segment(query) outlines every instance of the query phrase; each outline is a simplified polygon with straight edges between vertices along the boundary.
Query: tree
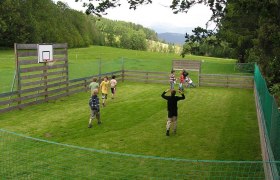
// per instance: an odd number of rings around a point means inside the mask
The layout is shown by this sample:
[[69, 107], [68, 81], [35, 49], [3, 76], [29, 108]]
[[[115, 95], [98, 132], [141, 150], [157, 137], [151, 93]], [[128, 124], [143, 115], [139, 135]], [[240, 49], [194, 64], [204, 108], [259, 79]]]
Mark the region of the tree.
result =
[[237, 50], [240, 62], [245, 62], [254, 60], [256, 62], [260, 65], [262, 71], [266, 77], [267, 81], [270, 85], [280, 82], [280, 71], [279, 73], [280, 65], [280, 36], [279, 32], [280, 24], [280, 1], [278, 0], [271, 1], [267, 0], [260, 1], [256, 0], [232, 0], [227, 3], [224, 15], [224, 18], [221, 20], [219, 33], [221, 38], [225, 39], [231, 46]]
[[[170, 7], [173, 11], [175, 14], [181, 12], [188, 12], [189, 9], [193, 6], [197, 4], [207, 4], [210, 8], [210, 9], [213, 13], [212, 18], [211, 16], [211, 21], [217, 22], [221, 22], [220, 21], [224, 14], [224, 10], [226, 6], [227, 2], [227, 0], [172, 0]], [[106, 14], [106, 10], [110, 8], [114, 8], [120, 6], [121, 6], [120, 0], [104, 0], [100, 2], [100, 0], [84, 0], [84, 7], [87, 7], [86, 13], [89, 14], [94, 14], [98, 16], [103, 16], [101, 15]], [[127, 0], [127, 1], [129, 5], [129, 9], [135, 9], [140, 5], [147, 4], [151, 4], [153, 0]], [[81, 0], [75, 0], [77, 2]]]

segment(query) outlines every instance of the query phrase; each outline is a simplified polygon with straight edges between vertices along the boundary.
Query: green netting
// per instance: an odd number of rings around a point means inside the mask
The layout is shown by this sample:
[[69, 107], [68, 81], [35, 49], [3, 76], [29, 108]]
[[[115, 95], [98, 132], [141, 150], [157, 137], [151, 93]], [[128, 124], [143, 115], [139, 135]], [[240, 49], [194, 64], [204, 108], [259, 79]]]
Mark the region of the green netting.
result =
[[192, 160], [173, 158], [167, 158], [119, 153], [93, 149], [58, 143], [48, 141], [29, 137], [11, 132], [6, 130], [0, 129], [0, 174], [2, 179], [264, 179], [265, 176], [263, 168], [264, 164], [274, 164], [279, 166], [279, 162], [245, 161], [214, 161]]
[[235, 70], [240, 72], [247, 73], [254, 73], [255, 63], [236, 63], [235, 66]]
[[280, 159], [280, 113], [276, 102], [272, 95], [270, 94], [265, 80], [261, 74], [259, 67], [255, 64], [255, 71], [254, 76], [255, 80], [255, 84], [258, 95], [260, 106], [263, 113], [264, 120], [266, 128], [266, 132], [265, 132], [269, 142], [270, 142], [271, 150], [273, 154], [270, 156], [271, 160], [275, 160], [279, 161]]

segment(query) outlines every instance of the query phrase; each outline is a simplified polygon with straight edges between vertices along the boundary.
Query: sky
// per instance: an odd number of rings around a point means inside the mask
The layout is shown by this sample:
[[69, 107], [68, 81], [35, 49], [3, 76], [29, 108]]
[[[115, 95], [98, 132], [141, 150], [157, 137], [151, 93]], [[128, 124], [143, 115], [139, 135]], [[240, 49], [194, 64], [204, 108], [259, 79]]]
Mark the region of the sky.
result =
[[[173, 14], [172, 10], [168, 7], [171, 5], [172, 0], [153, 0], [153, 3], [148, 5], [142, 5], [138, 6], [136, 10], [129, 10], [129, 6], [126, 0], [120, 0], [121, 4], [121, 7], [114, 8], [107, 10], [108, 15], [104, 15], [103, 17], [114, 20], [120, 20], [134, 23], [143, 25], [145, 27], [150, 28], [154, 30], [158, 33], [163, 33], [167, 32], [176, 33], [180, 33], [184, 34], [187, 32], [191, 32], [191, 30], [198, 26], [205, 28], [207, 21], [211, 18], [212, 13], [208, 7], [204, 5], [196, 5], [190, 9], [188, 13], [183, 13]], [[75, 2], [75, 0], [61, 0], [62, 2], [66, 2], [71, 8], [82, 11], [84, 10], [82, 2]], [[88, 2], [88, 0], [84, 0], [84, 2]], [[57, 0], [53, 1], [57, 3]], [[212, 24], [211, 27], [215, 26]]]

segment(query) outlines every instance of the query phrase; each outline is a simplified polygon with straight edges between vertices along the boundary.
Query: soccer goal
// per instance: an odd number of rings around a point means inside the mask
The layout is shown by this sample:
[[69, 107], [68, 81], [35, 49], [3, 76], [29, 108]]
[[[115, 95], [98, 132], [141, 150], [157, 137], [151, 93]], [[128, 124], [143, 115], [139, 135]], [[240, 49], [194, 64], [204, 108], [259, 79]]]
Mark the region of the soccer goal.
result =
[[199, 78], [201, 71], [201, 61], [189, 60], [173, 60], [172, 63], [172, 69], [176, 71], [186, 70], [187, 71], [193, 71], [197, 72], [198, 76], [197, 78], [198, 84], [197, 82], [198, 86], [200, 84], [199, 79]]

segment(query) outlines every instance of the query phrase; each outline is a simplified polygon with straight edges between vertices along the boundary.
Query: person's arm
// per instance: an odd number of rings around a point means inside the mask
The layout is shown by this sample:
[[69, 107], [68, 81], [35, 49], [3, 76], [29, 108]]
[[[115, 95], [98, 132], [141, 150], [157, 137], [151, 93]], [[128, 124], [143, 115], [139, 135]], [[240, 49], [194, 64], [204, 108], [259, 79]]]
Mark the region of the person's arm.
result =
[[102, 91], [103, 81], [102, 81], [99, 86], [101, 93]]
[[169, 88], [168, 90], [164, 91], [161, 96], [163, 98], [167, 100], [168, 98], [169, 97], [165, 95], [169, 90], [170, 92]]
[[185, 96], [183, 92], [181, 91], [178, 92], [182, 95], [182, 97], [178, 97], [178, 100], [182, 100], [185, 99]]

